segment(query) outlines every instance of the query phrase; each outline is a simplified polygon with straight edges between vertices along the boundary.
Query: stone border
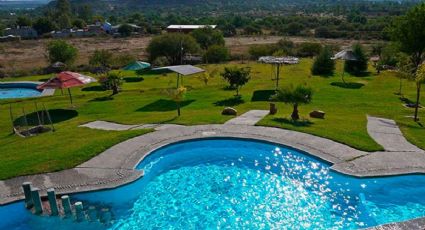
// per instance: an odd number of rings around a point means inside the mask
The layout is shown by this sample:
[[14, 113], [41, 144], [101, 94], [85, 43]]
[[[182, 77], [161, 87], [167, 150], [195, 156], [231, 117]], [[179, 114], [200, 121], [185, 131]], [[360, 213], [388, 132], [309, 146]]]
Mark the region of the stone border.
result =
[[332, 164], [331, 169], [344, 174], [360, 177], [381, 176], [417, 173], [425, 173], [425, 154], [414, 152], [380, 152], [370, 153], [358, 150], [337, 142], [320, 137], [304, 133], [276, 128], [244, 125], [201, 125], [197, 126], [167, 126], [159, 127], [157, 131], [130, 139], [114, 146], [99, 155], [80, 165], [75, 168], [58, 172], [13, 178], [5, 181], [0, 181], [0, 206], [24, 198], [21, 186], [24, 181], [31, 181], [35, 187], [40, 187], [44, 196], [47, 188], [55, 188], [59, 194], [67, 194], [115, 188], [134, 181], [143, 176], [143, 171], [135, 170], [136, 165], [155, 150], [172, 143], [194, 139], [223, 137], [255, 139], [275, 143], [299, 150], [311, 156], [319, 158]]
[[[28, 81], [13, 81], [9, 82], [0, 82], [0, 87], [1, 85], [18, 84], [31, 84], [37, 86], [43, 83], [44, 82]], [[41, 97], [50, 96], [54, 95], [55, 91], [55, 89], [45, 89], [43, 90], [42, 90], [40, 95], [35, 97], [29, 97], [32, 98]], [[17, 98], [7, 98], [10, 99], [19, 99]], [[21, 98], [24, 99], [26, 98]]]

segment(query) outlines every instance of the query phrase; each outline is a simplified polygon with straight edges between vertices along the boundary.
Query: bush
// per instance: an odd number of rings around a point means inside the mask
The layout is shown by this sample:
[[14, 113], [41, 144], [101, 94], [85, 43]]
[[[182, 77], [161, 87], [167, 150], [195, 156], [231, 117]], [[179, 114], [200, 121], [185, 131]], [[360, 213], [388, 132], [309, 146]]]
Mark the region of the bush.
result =
[[330, 47], [325, 47], [317, 57], [315, 58], [311, 71], [313, 75], [331, 75], [334, 73], [335, 67], [335, 61], [331, 59], [332, 57], [332, 53]]
[[77, 57], [78, 53], [78, 49], [73, 46], [62, 40], [55, 40], [50, 42], [49, 42], [47, 46], [48, 55], [48, 59], [51, 64], [55, 63], [56, 62], [60, 62], [64, 63], [68, 66], [72, 65]]
[[263, 44], [259, 45], [253, 45], [249, 47], [249, 49], [248, 53], [250, 54], [251, 58], [257, 60], [259, 57], [264, 56], [269, 56], [273, 54], [276, 50], [276, 48], [274, 45], [266, 44]]
[[107, 50], [96, 50], [93, 54], [89, 59], [89, 64], [96, 67], [110, 67], [112, 63], [113, 59], [113, 54]]
[[236, 96], [239, 96], [239, 91], [241, 87], [247, 83], [250, 79], [250, 74], [251, 72], [249, 68], [240, 68], [236, 67], [228, 68], [230, 67], [225, 67], [224, 72], [221, 73], [221, 76], [229, 83], [230, 87], [231, 88], [236, 90]]
[[299, 45], [297, 49], [297, 56], [302, 57], [312, 57], [316, 56], [320, 54], [322, 50], [322, 46], [320, 43], [304, 42]]
[[136, 61], [137, 59], [134, 55], [127, 53], [123, 53], [114, 57], [113, 60], [114, 68], [120, 68], [127, 65], [132, 62]]
[[210, 47], [209, 47], [206, 52], [204, 56], [204, 61], [207, 63], [218, 63], [226, 61], [229, 59], [229, 52], [227, 48], [223, 46], [218, 45], [214, 45]]
[[223, 35], [221, 31], [213, 29], [209, 27], [205, 28], [203, 28], [195, 30], [191, 33], [191, 36], [194, 37], [202, 49], [207, 50], [210, 46], [217, 45], [224, 46], [225, 42]]
[[158, 57], [152, 62], [153, 66], [167, 66], [171, 64], [169, 63], [167, 58], [162, 56], [163, 57]]
[[363, 47], [359, 44], [357, 44], [353, 46], [353, 53], [357, 60], [350, 61], [350, 60], [345, 61], [344, 70], [349, 73], [356, 75], [358, 75], [366, 71], [367, 71], [368, 65], [368, 59], [365, 53]]
[[126, 24], [121, 25], [118, 29], [118, 32], [122, 35], [120, 36], [128, 37], [132, 34], [133, 30], [133, 29], [130, 25]]
[[182, 62], [181, 58], [188, 54], [194, 54], [200, 51], [199, 45], [196, 41], [192, 36], [186, 34], [174, 33], [170, 33], [155, 37], [152, 39], [147, 48], [147, 51], [149, 55], [150, 61], [154, 61], [157, 57], [166, 57], [169, 63], [173, 65], [179, 64]]

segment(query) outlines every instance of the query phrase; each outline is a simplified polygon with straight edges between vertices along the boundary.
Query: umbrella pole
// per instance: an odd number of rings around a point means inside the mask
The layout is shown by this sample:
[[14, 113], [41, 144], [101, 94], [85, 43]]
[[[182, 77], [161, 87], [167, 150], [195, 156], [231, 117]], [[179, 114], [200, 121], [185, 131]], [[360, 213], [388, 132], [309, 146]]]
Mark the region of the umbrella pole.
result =
[[73, 105], [73, 101], [71, 92], [70, 88], [68, 88], [68, 92], [70, 100], [71, 105]]

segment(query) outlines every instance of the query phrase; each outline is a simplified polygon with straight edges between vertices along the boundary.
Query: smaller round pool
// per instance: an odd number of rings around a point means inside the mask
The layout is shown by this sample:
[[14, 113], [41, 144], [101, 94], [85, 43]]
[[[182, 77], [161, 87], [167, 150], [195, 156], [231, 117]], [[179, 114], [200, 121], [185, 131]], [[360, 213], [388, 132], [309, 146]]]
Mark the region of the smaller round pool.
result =
[[37, 84], [33, 83], [1, 83], [0, 86], [0, 99], [5, 99], [24, 98], [37, 97], [42, 95], [42, 91], [36, 89]]
[[25, 88], [0, 88], [0, 99], [6, 99], [19, 98], [36, 97], [41, 95], [41, 92], [35, 89]]

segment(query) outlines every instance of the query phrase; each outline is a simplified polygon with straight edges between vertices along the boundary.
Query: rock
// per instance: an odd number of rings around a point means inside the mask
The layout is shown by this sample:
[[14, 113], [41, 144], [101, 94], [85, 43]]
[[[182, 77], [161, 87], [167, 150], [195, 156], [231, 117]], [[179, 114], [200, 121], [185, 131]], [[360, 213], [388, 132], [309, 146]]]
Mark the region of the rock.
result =
[[222, 112], [222, 115], [231, 115], [236, 116], [237, 114], [237, 110], [233, 108], [229, 107], [225, 108]]
[[325, 118], [325, 112], [318, 110], [314, 111], [313, 110], [310, 114], [310, 117], [314, 118], [318, 118], [323, 119]]
[[277, 108], [275, 103], [270, 103], [270, 107], [269, 114], [274, 115], [277, 113]]

